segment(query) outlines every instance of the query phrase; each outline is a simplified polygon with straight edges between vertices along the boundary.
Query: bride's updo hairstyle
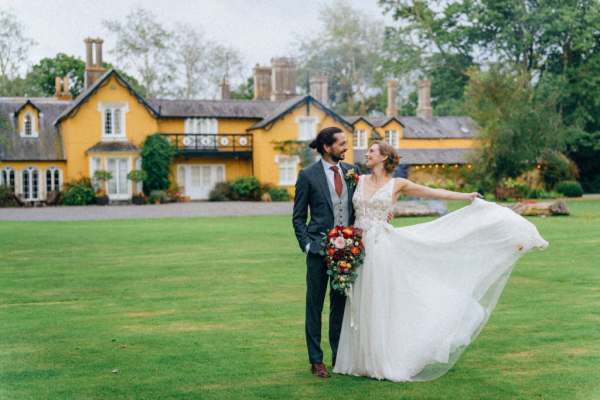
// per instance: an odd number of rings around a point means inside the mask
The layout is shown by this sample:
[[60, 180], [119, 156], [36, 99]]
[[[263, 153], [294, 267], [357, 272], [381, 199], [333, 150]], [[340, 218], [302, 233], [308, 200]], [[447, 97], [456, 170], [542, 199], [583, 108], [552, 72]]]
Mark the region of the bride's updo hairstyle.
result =
[[379, 154], [388, 158], [384, 162], [384, 167], [385, 171], [389, 174], [393, 174], [400, 161], [400, 157], [392, 146], [387, 143], [383, 141], [374, 141], [371, 145], [378, 145]]

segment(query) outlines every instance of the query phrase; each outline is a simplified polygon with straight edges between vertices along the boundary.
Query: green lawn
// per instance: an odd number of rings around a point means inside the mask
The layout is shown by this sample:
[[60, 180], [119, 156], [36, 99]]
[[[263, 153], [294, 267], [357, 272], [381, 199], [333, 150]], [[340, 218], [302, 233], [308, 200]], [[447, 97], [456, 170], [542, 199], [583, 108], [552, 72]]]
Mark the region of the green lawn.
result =
[[[569, 203], [574, 216], [532, 219], [551, 245], [547, 251], [528, 254], [520, 261], [487, 327], [448, 374], [433, 382], [400, 384], [346, 376], [320, 380], [310, 376], [304, 341], [304, 259], [296, 244], [289, 217], [207, 218], [73, 222], [0, 222], [0, 399], [292, 399], [297, 398], [362, 399], [600, 399], [600, 202], [580, 201]], [[414, 224], [427, 219], [401, 219], [397, 224]]]

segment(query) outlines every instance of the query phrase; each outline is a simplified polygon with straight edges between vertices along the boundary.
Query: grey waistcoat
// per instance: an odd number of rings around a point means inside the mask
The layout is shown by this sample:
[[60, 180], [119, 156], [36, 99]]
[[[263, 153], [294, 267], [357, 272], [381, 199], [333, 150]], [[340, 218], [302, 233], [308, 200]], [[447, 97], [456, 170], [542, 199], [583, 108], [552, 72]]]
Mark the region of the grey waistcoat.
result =
[[334, 221], [335, 226], [348, 226], [350, 213], [348, 207], [348, 203], [347, 198], [348, 194], [348, 190], [346, 182], [344, 178], [344, 171], [340, 169], [339, 172], [342, 179], [343, 190], [341, 196], [338, 196], [332, 183], [327, 176], [327, 181], [332, 202], [333, 207]]

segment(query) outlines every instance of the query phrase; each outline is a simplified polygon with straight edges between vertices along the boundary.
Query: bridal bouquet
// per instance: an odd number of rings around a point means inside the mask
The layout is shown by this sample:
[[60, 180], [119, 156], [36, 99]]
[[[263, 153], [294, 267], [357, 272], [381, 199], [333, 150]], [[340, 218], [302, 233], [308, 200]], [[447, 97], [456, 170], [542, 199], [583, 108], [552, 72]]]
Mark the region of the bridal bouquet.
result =
[[327, 274], [332, 277], [332, 288], [341, 292], [347, 295], [357, 276], [357, 270], [361, 265], [365, 255], [364, 246], [362, 240], [362, 232], [359, 228], [350, 227], [336, 226], [329, 231], [323, 238], [323, 249], [320, 254], [325, 257], [325, 261], [327, 268]]

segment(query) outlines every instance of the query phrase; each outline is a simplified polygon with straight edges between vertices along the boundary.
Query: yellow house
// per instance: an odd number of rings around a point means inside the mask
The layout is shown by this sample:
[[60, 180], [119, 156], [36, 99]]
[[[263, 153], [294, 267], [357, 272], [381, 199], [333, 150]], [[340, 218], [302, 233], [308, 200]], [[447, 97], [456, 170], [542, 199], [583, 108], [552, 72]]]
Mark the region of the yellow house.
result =
[[[56, 94], [49, 98], [0, 98], [0, 183], [9, 186], [22, 200], [32, 202], [44, 200], [50, 192], [62, 190], [64, 183], [90, 177], [97, 188], [103, 187], [112, 201], [128, 201], [142, 186], [128, 179], [129, 172], [141, 168], [140, 148], [146, 137], [159, 132], [172, 142], [177, 151], [171, 173], [171, 182], [193, 199], [207, 199], [215, 184], [242, 176], [254, 176], [261, 182], [293, 191], [301, 160], [298, 154], [283, 150], [288, 142], [300, 143], [311, 141], [322, 127], [338, 126], [347, 136], [350, 147], [346, 162], [362, 161], [368, 145], [374, 139], [383, 139], [399, 150], [404, 168], [413, 177], [418, 178], [419, 169], [455, 166], [466, 163], [466, 153], [475, 145], [473, 121], [466, 117], [432, 117], [427, 81], [420, 85], [417, 117], [396, 117], [395, 81], [390, 81], [388, 89], [388, 108], [385, 116], [364, 116], [342, 117], [327, 106], [327, 77], [313, 76], [310, 82], [310, 95], [296, 96], [296, 73], [293, 61], [288, 58], [273, 58], [269, 67], [255, 66], [254, 71], [254, 100], [230, 100], [227, 81], [221, 84], [221, 100], [145, 99], [115, 70], [105, 71], [102, 67], [102, 40], [87, 38], [86, 45], [85, 90], [75, 99], [70, 99], [68, 93], [69, 79], [56, 77]], [[112, 178], [106, 182], [94, 180], [95, 171], [109, 171]]]
[[354, 126], [354, 160], [358, 163], [362, 162], [369, 144], [372, 140], [383, 140], [394, 147], [401, 157], [400, 166], [396, 174], [406, 176], [412, 180], [423, 183], [429, 182], [437, 176], [448, 176], [447, 171], [455, 171], [461, 168], [470, 168], [468, 161], [471, 150], [478, 145], [476, 137], [477, 127], [472, 118], [461, 116], [449, 116], [433, 117], [430, 99], [430, 81], [419, 81], [417, 116], [397, 116], [397, 110], [395, 106], [396, 81], [392, 80], [388, 82], [388, 107], [384, 116], [347, 116], [343, 117]]
[[[272, 68], [256, 67], [255, 72], [258, 76], [254, 100], [191, 100], [145, 99], [115, 70], [103, 71], [101, 67], [101, 41], [87, 38], [86, 88], [76, 99], [67, 100], [68, 80], [58, 79], [55, 98], [0, 98], [0, 117], [4, 123], [0, 127], [4, 139], [0, 144], [0, 184], [7, 184], [25, 201], [44, 200], [50, 191], [61, 190], [64, 183], [85, 177], [94, 178], [96, 171], [109, 171], [112, 178], [106, 182], [94, 181], [95, 186], [104, 188], [111, 200], [127, 200], [142, 187], [128, 179], [129, 172], [141, 167], [140, 148], [146, 137], [160, 132], [176, 146], [177, 154], [172, 167], [172, 181], [193, 199], [206, 199], [216, 183], [242, 176], [256, 176], [261, 183], [292, 189], [299, 169], [300, 157], [277, 150], [284, 141], [311, 141], [320, 129], [327, 126], [339, 126], [352, 140], [352, 127], [348, 122], [310, 95], [299, 96], [295, 95], [295, 76], [292, 61], [285, 58], [273, 59]], [[91, 47], [96, 44], [96, 61], [92, 60]], [[260, 81], [268, 69], [270, 82]], [[225, 98], [229, 89], [222, 87]], [[352, 151], [348, 160], [352, 163]]]

